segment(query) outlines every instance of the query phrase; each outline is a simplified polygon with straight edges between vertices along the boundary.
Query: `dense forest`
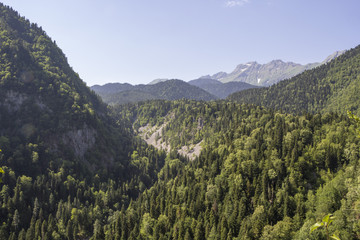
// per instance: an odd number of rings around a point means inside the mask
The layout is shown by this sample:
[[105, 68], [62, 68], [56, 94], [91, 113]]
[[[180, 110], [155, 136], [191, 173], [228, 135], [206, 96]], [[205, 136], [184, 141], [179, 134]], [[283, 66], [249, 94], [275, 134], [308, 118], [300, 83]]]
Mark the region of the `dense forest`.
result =
[[[51, 38], [41, 28], [22, 17], [15, 11], [0, 3], [0, 165], [1, 169], [0, 198], [0, 239], [32, 240], [37, 239], [295, 239], [325, 239], [334, 234], [341, 239], [360, 239], [360, 234], [359, 119], [353, 115], [347, 116], [329, 103], [336, 97], [343, 100], [342, 105], [352, 104], [346, 96], [357, 89], [358, 74], [356, 69], [359, 47], [349, 51], [326, 65], [304, 73], [283, 83], [296, 85], [302, 79], [311, 79], [321, 90], [323, 79], [329, 80], [330, 95], [315, 95], [320, 98], [312, 108], [300, 106], [292, 108], [288, 105], [270, 105], [255, 101], [251, 104], [234, 101], [156, 100], [108, 107], [95, 93], [91, 91], [67, 63], [66, 57]], [[164, 124], [161, 140], [172, 147], [168, 153], [146, 144], [139, 136], [139, 128], [146, 126], [159, 126]], [[191, 160], [175, 151], [187, 144], [201, 144], [201, 154]], [[268, 89], [254, 89], [249, 91], [266, 93], [284, 85], [279, 84]], [[302, 92], [297, 88], [286, 87], [293, 93]], [[306, 99], [311, 99], [311, 93], [305, 92]], [[349, 110], [357, 111], [357, 104]], [[320, 227], [311, 232], [313, 226]]]
[[[4, 171], [1, 184], [0, 239], [65, 239], [66, 226], [71, 226], [70, 234], [76, 239], [91, 236], [96, 219], [103, 221], [110, 212], [96, 203], [101, 195], [106, 195], [113, 210], [128, 205], [131, 199], [135, 199], [141, 191], [155, 183], [158, 172], [164, 164], [165, 155], [139, 140], [129, 129], [126, 122], [116, 122], [108, 113], [107, 106], [89, 89], [68, 64], [65, 55], [40, 27], [31, 23], [10, 8], [0, 4], [0, 36], [1, 40], [0, 57], [0, 132], [1, 166]], [[75, 214], [77, 208], [78, 214], [85, 222], [75, 224], [68, 218]], [[138, 165], [139, 159], [146, 161], [146, 166]], [[96, 205], [101, 211], [95, 214], [94, 209]], [[107, 195], [112, 188], [112, 196]]]
[[[103, 233], [110, 239], [117, 239], [110, 236], [119, 235], [129, 238], [185, 239], [325, 239], [324, 231], [309, 233], [310, 227], [328, 213], [333, 213], [336, 218], [329, 230], [345, 239], [351, 239], [360, 237], [357, 222], [359, 197], [356, 192], [358, 187], [357, 171], [359, 143], [354, 125], [348, 117], [332, 113], [296, 116], [254, 106], [225, 102], [200, 102], [182, 100], [175, 102], [149, 102], [128, 107], [131, 111], [121, 111], [131, 120], [136, 113], [135, 129], [140, 124], [161, 124], [165, 116], [173, 112], [176, 116], [164, 135], [171, 136], [182, 130], [181, 138], [195, 135], [186, 134], [186, 130], [196, 129], [199, 118], [203, 119], [204, 126], [191, 141], [204, 140], [203, 150], [199, 158], [191, 162], [185, 162], [180, 159], [168, 159], [158, 175], [159, 179], [152, 188], [144, 192], [136, 202], [124, 212], [119, 214], [119, 219], [107, 226], [110, 234]], [[129, 214], [135, 218], [133, 226], [126, 221]], [[188, 117], [187, 127], [181, 126], [183, 117]], [[124, 224], [130, 231], [114, 227]], [[144, 116], [152, 116], [148, 121]]]

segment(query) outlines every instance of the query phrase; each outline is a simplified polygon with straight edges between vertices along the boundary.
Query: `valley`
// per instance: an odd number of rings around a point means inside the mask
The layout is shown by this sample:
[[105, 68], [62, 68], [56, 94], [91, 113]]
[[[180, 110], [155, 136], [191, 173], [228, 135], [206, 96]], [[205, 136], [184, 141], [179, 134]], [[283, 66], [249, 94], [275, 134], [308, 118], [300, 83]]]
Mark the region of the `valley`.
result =
[[[276, 80], [262, 82], [263, 76], [248, 81], [235, 74], [220, 73], [188, 82], [177, 80], [157, 81], [147, 85], [136, 85], [115, 83], [88, 87], [69, 64], [65, 55], [55, 42], [42, 28], [31, 22], [10, 7], [0, 3], [0, 166], [2, 170], [0, 188], [0, 239], [55, 239], [197, 239], [328, 239], [329, 234], [340, 239], [359, 239], [360, 173], [360, 157], [359, 118], [347, 111], [359, 115], [360, 45], [335, 55], [316, 67], [292, 65], [302, 70], [287, 70], [276, 76]], [[328, 228], [311, 229], [328, 214], [332, 214]], [[265, 67], [250, 63], [246, 67], [258, 69]], [[244, 65], [238, 65], [238, 70], [246, 72]], [[273, 65], [281, 65], [285, 62], [274, 61]], [[284, 76], [284, 72], [292, 72], [293, 76]], [[280, 81], [278, 75], [289, 79]]]

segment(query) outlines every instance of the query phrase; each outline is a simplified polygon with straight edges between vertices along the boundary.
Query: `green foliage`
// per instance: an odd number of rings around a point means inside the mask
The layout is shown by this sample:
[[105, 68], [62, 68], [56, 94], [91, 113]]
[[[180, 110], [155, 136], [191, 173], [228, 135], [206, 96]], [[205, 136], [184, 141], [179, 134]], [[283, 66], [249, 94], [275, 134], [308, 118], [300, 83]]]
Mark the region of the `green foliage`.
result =
[[[359, 161], [360, 140], [355, 131], [356, 127], [350, 119], [337, 113], [293, 115], [257, 106], [224, 101], [202, 102], [189, 100], [153, 101], [117, 106], [108, 109], [85, 85], [67, 63], [65, 56], [43, 30], [20, 16], [11, 9], [0, 4], [0, 87], [0, 139], [3, 173], [0, 194], [0, 239], [205, 239], [325, 239], [323, 231], [309, 232], [311, 225], [326, 213], [333, 212], [336, 218], [324, 218], [322, 226], [344, 239], [359, 239], [360, 174]], [[202, 142], [202, 153], [191, 162], [173, 150], [167, 153], [147, 145], [136, 135], [139, 128], [147, 125], [152, 126], [166, 125], [157, 140], [169, 144], [174, 150], [189, 143], [194, 144]], [[356, 62], [355, 50], [320, 69], [316, 76], [325, 75], [340, 63]], [[308, 72], [304, 76], [310, 81], [314, 75]], [[301, 101], [298, 109], [306, 109]], [[344, 77], [351, 72], [344, 68]], [[88, 149], [79, 154], [85, 145]], [[328, 88], [323, 85], [324, 95]]]
[[347, 113], [349, 118], [355, 121], [355, 122], [357, 126], [357, 130], [360, 138], [360, 118], [352, 113], [353, 112], [349, 111]]
[[[132, 122], [135, 129], [148, 124], [154, 126], [166, 123], [171, 125], [163, 131], [164, 138], [169, 135], [168, 142], [179, 136], [192, 136], [185, 141], [193, 141], [195, 128], [200, 140], [204, 141], [202, 152], [197, 160], [185, 162], [168, 158], [158, 176], [158, 181], [134, 203], [133, 209], [138, 212], [138, 216], [150, 216], [151, 229], [156, 229], [158, 216], [166, 216], [168, 220], [165, 235], [177, 239], [185, 237], [219, 239], [225, 238], [250, 239], [316, 239], [308, 232], [313, 219], [330, 212], [346, 214], [344, 197], [350, 189], [358, 185], [354, 182], [346, 186], [347, 179], [352, 175], [348, 171], [344, 172], [347, 166], [357, 166], [359, 142], [349, 118], [336, 114], [323, 114], [295, 116], [253, 106], [224, 102], [201, 102], [182, 100], [173, 102], [155, 101], [115, 107], [116, 116], [121, 116]], [[345, 225], [357, 215], [355, 211], [351, 216], [344, 216], [336, 220], [344, 219], [344, 223], [334, 222], [330, 231], [339, 231], [339, 236], [353, 236], [359, 234], [356, 225]], [[134, 233], [137, 237], [140, 233], [133, 224]], [[202, 127], [198, 129], [198, 119], [202, 119]], [[154, 232], [147, 237], [158, 238]], [[322, 239], [320, 232], [316, 237]], [[140, 222], [145, 219], [139, 219], [134, 222]]]
[[110, 105], [121, 104], [129, 103], [133, 103], [142, 101], [159, 99], [160, 98], [155, 96], [150, 93], [145, 92], [136, 90], [131, 90], [127, 91], [124, 91], [110, 94], [98, 93], [102, 100]]
[[[117, 123], [108, 114], [107, 106], [90, 90], [69, 65], [64, 54], [41, 28], [22, 17], [16, 12], [0, 3], [0, 145], [2, 149], [0, 156], [3, 182], [1, 186], [0, 201], [0, 239], [87, 239], [91, 237], [98, 239], [104, 239], [104, 224], [108, 219], [115, 218], [114, 212], [126, 207], [143, 191], [153, 185], [157, 178], [157, 174], [164, 164], [165, 154], [143, 143], [129, 128], [125, 119], [118, 119]], [[129, 153], [136, 150], [138, 164], [131, 164]]]
[[[3, 169], [3, 168], [0, 167], [0, 170], [1, 176], [5, 173]], [[0, 177], [0, 184], [2, 181], [2, 177]], [[0, 148], [0, 155], [2, 151]], [[0, 157], [0, 160], [2, 160], [2, 157]]]
[[334, 234], [331, 236], [329, 236], [329, 231], [328, 229], [330, 225], [334, 220], [335, 218], [332, 214], [328, 214], [323, 218], [321, 222], [318, 222], [313, 225], [310, 230], [310, 234], [311, 233], [315, 230], [319, 228], [325, 227], [327, 239], [332, 239], [339, 240], [341, 239]]

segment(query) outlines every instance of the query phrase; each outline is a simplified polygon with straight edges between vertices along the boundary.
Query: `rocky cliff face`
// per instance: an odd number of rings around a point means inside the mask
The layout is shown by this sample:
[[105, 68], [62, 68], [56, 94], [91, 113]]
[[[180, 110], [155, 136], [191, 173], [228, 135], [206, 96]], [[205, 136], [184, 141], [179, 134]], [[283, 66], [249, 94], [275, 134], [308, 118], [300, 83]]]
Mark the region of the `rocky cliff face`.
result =
[[[163, 134], [168, 124], [171, 124], [175, 117], [175, 113], [170, 113], [165, 117], [166, 121], [159, 126], [152, 126], [148, 124], [146, 126], [140, 127], [137, 131], [142, 139], [146, 141], [147, 144], [151, 145], [160, 150], [163, 150], [169, 153], [172, 149], [170, 143], [164, 139]], [[196, 144], [189, 144], [175, 149], [179, 154], [187, 158], [192, 161], [200, 155], [202, 148], [202, 144], [203, 140]], [[198, 120], [198, 129], [201, 130], [204, 124], [203, 120], [200, 117]]]
[[28, 96], [24, 94], [11, 90], [9, 91], [7, 91], [4, 98], [2, 103], [1, 104], [10, 112], [15, 112], [19, 110], [24, 101], [28, 99]]
[[[46, 144], [50, 149], [52, 151], [58, 151], [59, 147], [58, 148], [59, 143], [63, 144], [73, 151], [74, 155], [79, 158], [83, 158], [86, 152], [94, 146], [97, 134], [96, 130], [84, 124], [83, 127], [78, 128], [74, 127], [59, 136], [60, 132], [54, 132], [46, 137], [49, 139], [54, 139], [54, 141], [47, 141]], [[13, 117], [20, 116], [21, 111], [26, 111], [34, 106], [38, 107], [43, 114], [54, 112], [39, 98], [35, 98], [31, 95], [12, 90], [10, 90], [5, 92], [5, 97], [0, 101], [0, 105], [6, 110], [6, 114]], [[29, 123], [27, 119], [21, 116], [20, 118], [14, 119], [18, 126], [21, 126], [17, 129], [25, 138], [29, 138], [41, 127], [36, 125], [36, 123]], [[61, 139], [61, 141], [57, 140]]]
[[84, 123], [84, 127], [80, 129], [74, 129], [67, 132], [62, 136], [62, 142], [71, 147], [73, 150], [76, 157], [83, 158], [86, 152], [94, 146], [96, 141], [96, 137], [97, 133], [96, 130], [89, 127], [85, 124]]
[[329, 62], [335, 58], [341, 55], [347, 51], [344, 50], [342, 51], [337, 51], [335, 52], [331, 55], [326, 58], [322, 63], [323, 64], [325, 64]]

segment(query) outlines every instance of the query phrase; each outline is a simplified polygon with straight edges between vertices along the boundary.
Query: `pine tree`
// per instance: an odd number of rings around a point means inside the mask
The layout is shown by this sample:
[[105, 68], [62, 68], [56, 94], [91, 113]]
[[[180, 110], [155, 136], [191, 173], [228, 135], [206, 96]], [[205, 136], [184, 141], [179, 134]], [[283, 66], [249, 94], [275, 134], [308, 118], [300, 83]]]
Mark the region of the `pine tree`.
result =
[[16, 209], [13, 217], [12, 224], [11, 224], [15, 231], [17, 231], [17, 230], [19, 226], [20, 220], [20, 216], [18, 210]]

